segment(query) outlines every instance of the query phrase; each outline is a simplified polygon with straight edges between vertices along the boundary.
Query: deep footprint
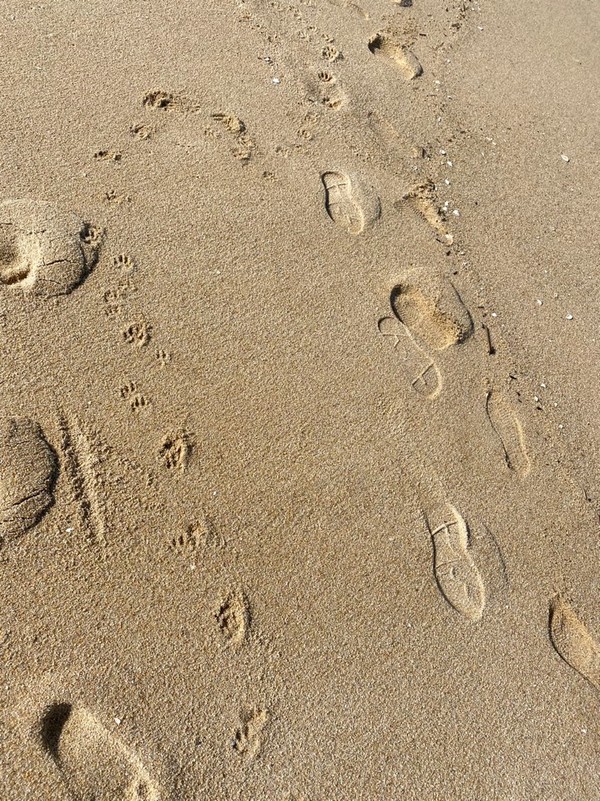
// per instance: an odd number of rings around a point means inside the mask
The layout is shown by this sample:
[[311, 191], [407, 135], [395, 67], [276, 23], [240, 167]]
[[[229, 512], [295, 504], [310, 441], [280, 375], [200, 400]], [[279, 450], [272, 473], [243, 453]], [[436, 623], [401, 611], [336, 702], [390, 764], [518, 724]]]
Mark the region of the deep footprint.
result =
[[61, 211], [51, 203], [28, 200], [8, 200], [0, 203], [0, 284], [20, 289], [28, 294], [49, 297], [67, 294], [82, 282], [93, 267], [97, 258], [100, 241], [99, 233], [74, 215]]
[[411, 386], [418, 394], [431, 400], [435, 398], [440, 394], [443, 383], [441, 374], [437, 365], [415, 341], [406, 327], [394, 317], [383, 317], [378, 322], [378, 330], [381, 335], [389, 340], [397, 351], [400, 360], [411, 378]]
[[331, 220], [352, 235], [358, 235], [368, 226], [372, 225], [380, 215], [380, 202], [373, 190], [366, 186], [356, 178], [351, 179], [348, 175], [333, 171], [323, 173], [321, 178], [325, 191], [325, 207]]
[[481, 619], [485, 605], [485, 588], [480, 574], [468, 550], [468, 529], [465, 521], [454, 507], [449, 506], [442, 522], [438, 524], [428, 521], [434, 552], [434, 574], [440, 591], [449, 604], [458, 612], [469, 620], [475, 622]]
[[413, 80], [423, 74], [423, 67], [412, 51], [406, 46], [397, 41], [391, 34], [379, 33], [370, 40], [368, 46], [371, 53], [376, 54], [380, 54], [389, 59], [394, 65], [398, 67], [407, 80]]
[[600, 647], [588, 630], [565, 599], [559, 594], [550, 602], [550, 614], [549, 631], [552, 644], [561, 658], [596, 688], [600, 690]]
[[0, 540], [5, 541], [13, 541], [37, 524], [52, 504], [54, 499], [53, 492], [58, 469], [56, 455], [45, 438], [41, 428], [36, 422], [25, 418], [5, 420], [0, 436]]
[[40, 722], [39, 734], [42, 745], [54, 762], [61, 774], [67, 789], [74, 801], [160, 801], [159, 789], [149, 776], [137, 755], [113, 735], [85, 708], [67, 703], [54, 703], [46, 709]]
[[467, 340], [473, 334], [473, 321], [458, 293], [450, 282], [440, 276], [430, 276], [421, 271], [412, 271], [398, 284], [393, 289], [390, 296], [390, 304], [395, 315], [411, 333], [419, 338], [434, 350], [440, 351]]

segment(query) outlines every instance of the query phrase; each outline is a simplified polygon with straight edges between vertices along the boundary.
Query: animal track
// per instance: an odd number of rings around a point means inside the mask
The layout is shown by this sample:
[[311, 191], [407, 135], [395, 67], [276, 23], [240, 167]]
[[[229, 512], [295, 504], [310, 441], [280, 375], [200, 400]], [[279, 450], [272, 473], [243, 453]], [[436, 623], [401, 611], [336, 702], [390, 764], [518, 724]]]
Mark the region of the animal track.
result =
[[561, 658], [596, 688], [600, 690], [600, 647], [563, 596], [559, 594], [552, 599], [550, 606], [549, 632], [551, 641], [555, 649]]
[[0, 203], [0, 284], [17, 288], [29, 294], [45, 297], [59, 296], [70, 292], [83, 281], [95, 264], [102, 236], [102, 232], [69, 213], [61, 211], [51, 203], [28, 200], [8, 200]]
[[423, 71], [422, 65], [412, 51], [406, 46], [398, 42], [393, 36], [383, 33], [379, 33], [369, 41], [368, 46], [371, 53], [376, 54], [380, 53], [385, 57], [389, 59], [398, 67], [407, 80], [412, 80], [422, 75]]
[[176, 552], [182, 555], [190, 555], [196, 552], [196, 550], [202, 546], [217, 547], [222, 547], [224, 543], [212, 524], [206, 517], [202, 518], [187, 526], [185, 530], [175, 535], [171, 541], [171, 548]]
[[138, 123], [132, 125], [129, 130], [131, 136], [141, 140], [145, 140], [150, 139], [155, 130], [150, 126], [142, 123]]
[[335, 46], [331, 45], [326, 45], [322, 51], [322, 57], [330, 63], [334, 63], [339, 61], [343, 59], [343, 55]]
[[526, 448], [523, 430], [519, 420], [504, 397], [495, 392], [491, 391], [487, 394], [486, 404], [486, 411], [492, 427], [499, 439], [503, 449], [505, 462], [509, 469], [516, 473], [520, 479], [526, 478], [531, 469], [531, 463]]
[[106, 544], [106, 530], [103, 498], [104, 493], [99, 470], [101, 463], [98, 446], [83, 430], [77, 417], [60, 412], [58, 421], [58, 425], [61, 436], [61, 449], [65, 465], [65, 471], [71, 483], [73, 499], [79, 509], [82, 522], [88, 541], [94, 544]]
[[391, 308], [395, 315], [412, 334], [417, 336], [435, 350], [441, 351], [452, 345], [461, 344], [473, 334], [473, 322], [457, 291], [448, 280], [438, 275], [430, 275], [421, 270], [414, 270], [407, 273], [405, 279], [394, 287], [390, 296]]
[[254, 143], [247, 133], [245, 123], [234, 114], [217, 112], [211, 115], [213, 119], [217, 121], [234, 137], [235, 143], [235, 147], [233, 151], [235, 157], [244, 162], [249, 161], [254, 151]]
[[434, 553], [434, 573], [440, 591], [449, 604], [464, 617], [472, 621], [477, 621], [481, 619], [485, 603], [485, 588], [478, 570], [468, 551], [469, 542], [467, 525], [462, 517], [454, 507], [449, 506], [440, 523], [436, 524], [428, 519], [428, 525], [432, 540]]
[[52, 759], [58, 770], [70, 797], [77, 801], [159, 801], [161, 796], [159, 788], [151, 778], [138, 755], [102, 725], [98, 719], [84, 707], [64, 702], [50, 704], [43, 712], [40, 722], [38, 735], [41, 746]]
[[448, 231], [445, 220], [445, 215], [436, 202], [435, 193], [435, 186], [432, 180], [427, 180], [414, 186], [402, 196], [402, 200], [394, 204], [396, 208], [399, 208], [403, 202], [408, 202], [414, 209], [431, 227], [444, 244], [449, 245], [453, 244], [453, 235]]
[[141, 348], [147, 346], [151, 340], [152, 334], [152, 328], [145, 320], [141, 320], [129, 325], [123, 332], [123, 337], [126, 343], [134, 345]]
[[411, 377], [411, 386], [419, 394], [431, 400], [435, 398], [440, 394], [443, 384], [441, 373], [437, 365], [416, 342], [406, 327], [394, 317], [383, 317], [378, 322], [378, 332], [390, 341], [399, 354], [404, 366]]
[[54, 501], [54, 487], [58, 471], [57, 460], [54, 452], [48, 443], [40, 426], [29, 418], [7, 419], [3, 424], [0, 435], [0, 542], [15, 540], [38, 523]]
[[225, 640], [229, 643], [237, 645], [245, 640], [250, 623], [250, 611], [248, 602], [243, 593], [237, 592], [228, 595], [220, 605], [215, 615], [220, 630]]
[[193, 444], [193, 438], [188, 432], [180, 432], [165, 437], [161, 446], [159, 454], [161, 459], [169, 471], [179, 471], [183, 472], [187, 467], [192, 452]]
[[258, 707], [253, 707], [250, 709], [242, 712], [240, 716], [240, 725], [234, 734], [232, 745], [234, 750], [239, 754], [249, 759], [254, 758], [260, 750], [261, 744], [261, 734], [267, 723], [268, 719], [268, 714], [266, 710]]
[[153, 111], [173, 112], [184, 113], [192, 113], [199, 110], [199, 106], [187, 98], [181, 95], [157, 89], [149, 91], [144, 95], [142, 102], [145, 107]]
[[113, 266], [117, 269], [123, 271], [127, 273], [133, 273], [135, 270], [135, 263], [132, 257], [126, 254], [119, 254], [113, 258]]
[[141, 393], [138, 390], [137, 386], [133, 381], [125, 385], [119, 389], [120, 395], [128, 404], [133, 412], [137, 413], [147, 408], [151, 405], [150, 401]]
[[357, 235], [363, 231], [365, 227], [373, 225], [380, 215], [380, 204], [379, 199], [372, 189], [367, 187], [356, 177], [351, 179], [348, 175], [333, 171], [323, 173], [321, 178], [325, 191], [325, 207], [330, 219], [350, 234]]
[[166, 366], [167, 364], [171, 362], [172, 358], [171, 353], [168, 352], [162, 349], [156, 349], [156, 358], [162, 367]]
[[100, 150], [94, 153], [94, 160], [112, 161], [119, 162], [122, 158], [122, 153], [115, 151], [104, 150]]

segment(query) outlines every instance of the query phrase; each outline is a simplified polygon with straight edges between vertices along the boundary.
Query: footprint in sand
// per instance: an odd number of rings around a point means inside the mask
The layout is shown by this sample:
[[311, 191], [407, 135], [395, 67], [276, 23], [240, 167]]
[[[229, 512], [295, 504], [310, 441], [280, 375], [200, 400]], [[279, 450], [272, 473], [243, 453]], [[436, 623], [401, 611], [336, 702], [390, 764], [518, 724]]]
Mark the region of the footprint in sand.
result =
[[0, 434], [0, 539], [8, 541], [16, 539], [38, 523], [53, 502], [53, 492], [58, 470], [56, 455], [46, 440], [40, 426], [31, 419], [7, 419]]
[[486, 411], [492, 427], [501, 443], [507, 467], [521, 479], [525, 478], [530, 473], [531, 463], [526, 448], [523, 430], [520, 422], [506, 399], [496, 392], [490, 391], [487, 396], [486, 403]]
[[226, 643], [236, 645], [241, 644], [246, 638], [250, 623], [250, 609], [247, 598], [240, 590], [229, 594], [221, 603], [218, 609], [215, 613], [215, 617], [222, 635]]
[[429, 273], [423, 270], [412, 270], [393, 288], [390, 297], [391, 306], [395, 315], [412, 334], [422, 340], [433, 350], [442, 351], [450, 346], [462, 343], [473, 334], [473, 321], [454, 286], [448, 280], [438, 273]]
[[369, 41], [368, 46], [371, 53], [383, 55], [399, 68], [401, 72], [407, 80], [413, 80], [423, 74], [423, 68], [420, 62], [414, 54], [407, 46], [400, 43], [393, 35], [385, 33], [378, 33]]
[[75, 801], [159, 801], [161, 795], [158, 787], [152, 780], [137, 754], [106, 729], [91, 712], [84, 707], [67, 703], [54, 703], [45, 710], [40, 721], [39, 738], [42, 746], [58, 768], [68, 792]]
[[441, 391], [443, 383], [440, 371], [436, 364], [416, 342], [404, 324], [394, 317], [382, 317], [378, 322], [378, 330], [381, 335], [389, 340], [398, 353], [403, 365], [411, 377], [411, 385], [416, 392], [429, 399], [435, 399]]
[[600, 646], [561, 594], [552, 599], [550, 606], [549, 632], [551, 641], [555, 649], [561, 658], [596, 688], [600, 690]]
[[401, 200], [394, 203], [394, 207], [399, 210], [407, 203], [432, 227], [437, 239], [445, 245], [452, 245], [454, 240], [453, 236], [449, 231], [446, 224], [444, 207], [440, 208], [439, 204], [436, 200], [435, 185], [433, 181], [427, 180], [413, 186], [402, 196]]
[[475, 622], [481, 619], [485, 603], [485, 588], [480, 574], [468, 550], [469, 538], [467, 524], [457, 510], [448, 504], [446, 511], [438, 521], [428, 517], [428, 525], [432, 540], [434, 553], [434, 573], [439, 589], [446, 600], [453, 608], [467, 619]]
[[325, 190], [325, 207], [331, 220], [349, 233], [357, 236], [367, 227], [372, 225], [379, 217], [381, 212], [379, 199], [373, 190], [356, 176], [350, 176], [340, 172], [331, 171], [321, 174], [321, 180]]
[[61, 211], [51, 203], [29, 200], [8, 200], [0, 203], [0, 284], [21, 290], [27, 293], [43, 297], [49, 297], [67, 294], [82, 282], [95, 264], [101, 237], [98, 232], [73, 214]]
[[265, 709], [257, 707], [253, 707], [242, 711], [240, 715], [240, 725], [236, 730], [233, 737], [232, 744], [233, 749], [240, 755], [249, 760], [253, 759], [259, 752], [262, 744], [262, 739], [261, 734], [267, 723], [269, 718], [268, 712]]

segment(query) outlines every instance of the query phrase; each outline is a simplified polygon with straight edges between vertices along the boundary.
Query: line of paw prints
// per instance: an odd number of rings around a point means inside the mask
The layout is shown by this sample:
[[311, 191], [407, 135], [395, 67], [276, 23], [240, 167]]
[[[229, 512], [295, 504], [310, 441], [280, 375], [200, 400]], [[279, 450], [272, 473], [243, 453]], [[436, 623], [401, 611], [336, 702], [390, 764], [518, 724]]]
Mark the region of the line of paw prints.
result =
[[[105, 291], [103, 297], [106, 315], [110, 317], [119, 317], [123, 311], [127, 300], [135, 291], [136, 287], [133, 279], [136, 272], [136, 263], [130, 255], [122, 253], [113, 257], [113, 273], [116, 279], [114, 285]], [[122, 340], [127, 344], [140, 349], [148, 347], [153, 339], [153, 332], [152, 325], [146, 320], [142, 318], [126, 324], [121, 330]], [[173, 360], [170, 352], [157, 346], [153, 354], [162, 368], [167, 365]]]

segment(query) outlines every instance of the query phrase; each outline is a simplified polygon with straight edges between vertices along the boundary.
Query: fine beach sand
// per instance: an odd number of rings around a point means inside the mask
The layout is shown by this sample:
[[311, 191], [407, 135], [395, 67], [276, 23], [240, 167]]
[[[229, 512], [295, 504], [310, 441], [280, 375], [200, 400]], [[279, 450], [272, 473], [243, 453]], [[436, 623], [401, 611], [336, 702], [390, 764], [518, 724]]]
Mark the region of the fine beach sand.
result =
[[191, 4], [142, 0], [36, 3], [0, 3], [0, 58], [3, 105], [0, 138], [0, 801], [489, 801], [593, 801], [600, 798], [600, 484], [598, 299], [600, 7], [587, 1], [512, 3], [507, 0], [231, 0]]

